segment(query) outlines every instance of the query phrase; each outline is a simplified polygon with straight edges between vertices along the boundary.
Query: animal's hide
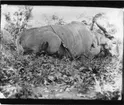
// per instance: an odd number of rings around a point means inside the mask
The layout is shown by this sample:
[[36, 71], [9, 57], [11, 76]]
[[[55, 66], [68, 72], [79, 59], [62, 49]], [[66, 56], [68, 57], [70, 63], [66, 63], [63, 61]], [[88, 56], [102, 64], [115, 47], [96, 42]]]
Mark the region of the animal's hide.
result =
[[[53, 54], [57, 52], [62, 55], [66, 54], [65, 52], [69, 52], [69, 56], [70, 54], [74, 57], [79, 56], [83, 54], [88, 57], [91, 55], [96, 55], [100, 52], [102, 43], [103, 44], [106, 44], [107, 42], [107, 38], [103, 35], [98, 34], [90, 31], [83, 23], [77, 22], [72, 22], [72, 23], [65, 25], [55, 25], [47, 26], [36, 28], [29, 29], [24, 31], [17, 40], [17, 49], [23, 49], [25, 52], [28, 48], [29, 49], [36, 53], [41, 51], [44, 50], [48, 52], [49, 53]], [[64, 47], [64, 48], [62, 48], [62, 44]], [[63, 51], [64, 49], [65, 47], [65, 50], [66, 51]], [[19, 46], [21, 45], [22, 47]]]
[[[26, 30], [23, 32], [21, 34], [17, 40], [17, 47], [19, 54], [21, 49], [22, 50], [23, 47], [23, 51], [24, 50], [23, 52], [29, 51], [34, 51], [32, 52], [37, 53], [43, 50], [44, 50], [52, 54], [53, 53], [57, 52], [58, 51], [61, 44], [61, 40], [56, 34], [51, 31], [51, 27], [50, 26], [46, 26], [46, 27], [35, 28]], [[45, 46], [48, 48], [43, 47]], [[48, 44], [48, 46], [45, 45]], [[22, 48], [21, 47], [22, 45]]]
[[87, 29], [85, 25], [83, 23], [77, 22], [72, 22], [72, 23], [65, 25], [55, 25], [51, 26], [56, 34], [59, 36], [62, 41], [62, 42], [66, 48], [68, 48], [74, 57], [79, 55], [83, 54], [87, 55], [90, 54], [91, 44], [92, 46], [93, 40], [93, 36], [91, 31]]

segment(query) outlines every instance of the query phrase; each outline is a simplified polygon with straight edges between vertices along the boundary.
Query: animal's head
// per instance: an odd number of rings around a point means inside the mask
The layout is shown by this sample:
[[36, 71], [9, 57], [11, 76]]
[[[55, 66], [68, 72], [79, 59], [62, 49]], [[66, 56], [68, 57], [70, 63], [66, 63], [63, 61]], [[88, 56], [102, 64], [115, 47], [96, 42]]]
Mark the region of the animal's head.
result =
[[119, 54], [119, 46], [118, 41], [114, 38], [110, 39], [105, 37], [105, 36], [100, 34], [96, 34], [95, 40], [96, 40], [94, 44], [93, 42], [94, 47], [101, 46], [100, 48], [101, 50], [109, 52], [112, 56], [118, 56]]
[[109, 40], [107, 44], [105, 45], [105, 49], [108, 49], [111, 55], [114, 56], [118, 56], [119, 54], [119, 45], [116, 39], [112, 39], [114, 40]]

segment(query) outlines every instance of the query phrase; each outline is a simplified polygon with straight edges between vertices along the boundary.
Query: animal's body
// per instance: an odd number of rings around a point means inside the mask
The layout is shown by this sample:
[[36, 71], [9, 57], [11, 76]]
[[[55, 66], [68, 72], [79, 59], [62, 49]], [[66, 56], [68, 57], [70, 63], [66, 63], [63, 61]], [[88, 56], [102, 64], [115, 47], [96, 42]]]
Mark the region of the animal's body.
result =
[[17, 49], [19, 53], [23, 52], [28, 52], [28, 51], [36, 53], [43, 51], [45, 51], [50, 54], [54, 54], [56, 53], [59, 55], [65, 55], [75, 57], [79, 56], [83, 54], [88, 57], [90, 56], [88, 55], [96, 55], [100, 52], [101, 46], [101, 44], [106, 44], [107, 42], [105, 36], [100, 36], [89, 30], [83, 23], [74, 21], [74, 22], [64, 25], [55, 25], [40, 27], [36, 28], [28, 29], [21, 33], [17, 40]]

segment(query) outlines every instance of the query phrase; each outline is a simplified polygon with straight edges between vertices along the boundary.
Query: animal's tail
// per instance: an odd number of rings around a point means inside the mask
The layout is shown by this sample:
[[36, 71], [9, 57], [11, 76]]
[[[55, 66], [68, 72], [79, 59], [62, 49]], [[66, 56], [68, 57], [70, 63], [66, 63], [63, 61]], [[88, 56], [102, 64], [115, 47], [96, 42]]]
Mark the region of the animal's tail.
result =
[[20, 55], [21, 54], [22, 55], [24, 51], [21, 45], [20, 40], [20, 36], [18, 36], [16, 40], [16, 49], [18, 54]]

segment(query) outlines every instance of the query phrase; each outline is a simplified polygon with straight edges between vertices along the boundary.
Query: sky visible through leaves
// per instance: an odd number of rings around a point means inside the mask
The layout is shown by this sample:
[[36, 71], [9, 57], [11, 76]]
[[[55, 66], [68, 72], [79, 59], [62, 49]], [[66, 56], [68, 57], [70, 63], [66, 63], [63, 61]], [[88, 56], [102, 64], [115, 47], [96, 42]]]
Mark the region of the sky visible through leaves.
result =
[[[44, 17], [44, 15], [48, 17], [50, 17], [52, 15], [56, 15], [60, 17], [61, 18], [63, 18], [66, 23], [70, 23], [72, 21], [80, 21], [84, 20], [84, 19], [89, 21], [90, 20], [91, 20], [94, 15], [98, 13], [106, 13], [110, 23], [114, 24], [114, 26], [115, 24], [118, 30], [118, 32], [116, 36], [121, 40], [123, 39], [123, 11], [122, 9], [114, 8], [108, 8], [92, 7], [77, 7], [61, 6], [33, 6], [32, 15], [33, 17], [29, 23], [31, 25], [34, 27], [37, 27], [46, 25]], [[3, 26], [4, 28], [6, 22], [5, 21], [5, 17], [4, 19], [3, 13], [5, 13], [9, 12], [13, 14], [13, 13], [18, 10], [16, 9], [20, 6], [6, 5], [2, 5], [1, 8], [2, 6], [1, 17], [1, 29], [3, 29]]]

